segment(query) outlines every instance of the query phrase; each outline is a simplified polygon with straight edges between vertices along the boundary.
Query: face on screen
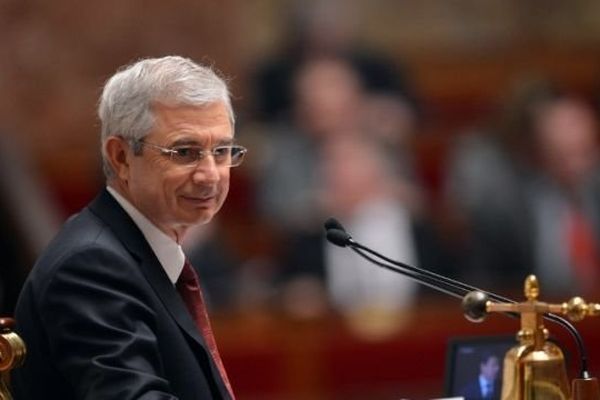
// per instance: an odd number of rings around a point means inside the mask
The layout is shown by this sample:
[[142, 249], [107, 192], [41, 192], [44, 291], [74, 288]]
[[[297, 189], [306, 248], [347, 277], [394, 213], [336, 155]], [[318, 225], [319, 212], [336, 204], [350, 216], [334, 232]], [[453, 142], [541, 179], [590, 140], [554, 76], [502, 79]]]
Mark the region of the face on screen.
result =
[[480, 370], [483, 377], [489, 381], [494, 381], [498, 376], [500, 365], [499, 360], [497, 356], [491, 356], [483, 361], [480, 365]]

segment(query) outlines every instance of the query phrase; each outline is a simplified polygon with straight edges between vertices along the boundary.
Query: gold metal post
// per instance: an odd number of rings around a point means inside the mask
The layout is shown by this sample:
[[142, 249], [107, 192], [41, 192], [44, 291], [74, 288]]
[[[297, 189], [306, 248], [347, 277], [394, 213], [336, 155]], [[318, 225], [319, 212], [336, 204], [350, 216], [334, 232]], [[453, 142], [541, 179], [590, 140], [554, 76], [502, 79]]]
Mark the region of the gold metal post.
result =
[[10, 371], [23, 364], [26, 354], [26, 347], [22, 339], [13, 331], [15, 324], [14, 320], [10, 318], [0, 318], [0, 400], [13, 400], [9, 390]]
[[586, 317], [600, 315], [600, 305], [595, 303], [586, 303], [581, 297], [575, 297], [567, 302], [560, 304], [551, 304], [539, 301], [540, 291], [539, 282], [533, 274], [525, 279], [524, 292], [527, 301], [520, 303], [497, 303], [488, 300], [485, 304], [485, 312], [508, 312], [520, 315], [521, 327], [517, 335], [519, 344], [508, 351], [504, 360], [502, 395], [502, 400], [538, 400], [599, 399], [598, 384], [596, 378], [574, 379], [573, 384], [573, 394], [571, 392], [565, 365], [564, 356], [560, 348], [553, 343], [548, 341], [549, 334], [544, 325], [543, 315], [547, 313], [563, 314], [573, 321], [579, 321]]

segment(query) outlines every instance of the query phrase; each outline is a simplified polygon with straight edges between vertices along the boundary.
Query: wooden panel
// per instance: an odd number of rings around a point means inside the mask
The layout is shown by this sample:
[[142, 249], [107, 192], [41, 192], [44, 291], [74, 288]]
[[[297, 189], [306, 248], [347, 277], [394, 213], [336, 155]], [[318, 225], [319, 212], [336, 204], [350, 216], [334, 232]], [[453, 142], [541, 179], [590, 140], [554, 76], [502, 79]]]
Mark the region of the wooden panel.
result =
[[[331, 315], [320, 319], [301, 321], [291, 320], [276, 314], [258, 314], [215, 318], [214, 325], [221, 351], [239, 400], [268, 399], [386, 399], [406, 397], [419, 398], [431, 398], [442, 395], [447, 342], [450, 338], [468, 336], [490, 336], [517, 333], [519, 321], [500, 315], [493, 315], [481, 324], [473, 324], [463, 319], [458, 300], [415, 309], [408, 327], [378, 340], [368, 340], [356, 334], [338, 317]], [[600, 318], [586, 320], [577, 324], [589, 349], [592, 375], [597, 376], [600, 372], [600, 343], [597, 339], [600, 331]], [[547, 327], [563, 346], [570, 360], [570, 377], [573, 378], [576, 365], [576, 355], [572, 339], [558, 326], [548, 323]]]

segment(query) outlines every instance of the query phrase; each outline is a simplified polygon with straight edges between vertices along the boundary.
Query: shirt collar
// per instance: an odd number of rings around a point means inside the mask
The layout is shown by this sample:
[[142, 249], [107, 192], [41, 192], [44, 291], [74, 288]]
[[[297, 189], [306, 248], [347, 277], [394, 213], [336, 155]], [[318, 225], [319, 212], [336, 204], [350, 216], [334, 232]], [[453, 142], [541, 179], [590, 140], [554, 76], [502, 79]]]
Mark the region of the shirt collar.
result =
[[139, 211], [126, 199], [113, 188], [107, 185], [108, 191], [133, 220], [140, 230], [146, 239], [172, 283], [176, 283], [183, 268], [185, 261], [185, 256], [181, 247], [178, 243], [159, 229]]

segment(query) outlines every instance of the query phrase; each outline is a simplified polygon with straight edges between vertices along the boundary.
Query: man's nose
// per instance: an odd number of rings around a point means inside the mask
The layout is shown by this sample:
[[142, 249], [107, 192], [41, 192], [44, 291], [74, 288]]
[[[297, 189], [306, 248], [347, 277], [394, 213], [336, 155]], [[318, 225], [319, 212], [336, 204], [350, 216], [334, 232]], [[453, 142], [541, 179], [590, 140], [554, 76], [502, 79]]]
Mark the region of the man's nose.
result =
[[194, 182], [200, 183], [204, 183], [208, 182], [213, 183], [218, 182], [219, 178], [220, 180], [219, 168], [212, 156], [209, 156], [199, 162], [194, 166], [193, 177]]

